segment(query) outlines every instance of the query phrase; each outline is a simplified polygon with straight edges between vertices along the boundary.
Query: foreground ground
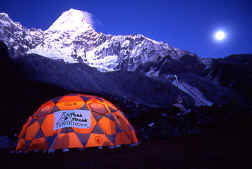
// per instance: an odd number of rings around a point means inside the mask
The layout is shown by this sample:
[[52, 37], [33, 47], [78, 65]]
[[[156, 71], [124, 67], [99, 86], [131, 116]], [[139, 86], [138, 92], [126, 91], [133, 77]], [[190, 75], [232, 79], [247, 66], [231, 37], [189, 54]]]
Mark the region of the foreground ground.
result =
[[114, 169], [112, 168], [121, 169], [146, 169], [150, 168], [155, 169], [180, 169], [185, 168], [196, 169], [210, 169], [219, 168], [223, 169], [226, 168], [231, 169], [252, 168], [248, 166], [246, 167], [241, 162], [241, 137], [199, 137], [195, 136], [193, 137], [172, 137], [167, 140], [154, 140], [147, 142], [145, 142], [136, 147], [123, 147], [115, 149], [109, 149], [105, 148], [101, 150], [97, 149], [87, 149], [81, 152], [76, 150], [64, 153], [60, 151], [56, 152], [52, 155], [38, 153], [22, 154], [8, 154], [8, 152], [3, 150], [1, 152], [1, 159], [3, 168], [50, 168], [72, 169], [76, 168], [89, 169]]

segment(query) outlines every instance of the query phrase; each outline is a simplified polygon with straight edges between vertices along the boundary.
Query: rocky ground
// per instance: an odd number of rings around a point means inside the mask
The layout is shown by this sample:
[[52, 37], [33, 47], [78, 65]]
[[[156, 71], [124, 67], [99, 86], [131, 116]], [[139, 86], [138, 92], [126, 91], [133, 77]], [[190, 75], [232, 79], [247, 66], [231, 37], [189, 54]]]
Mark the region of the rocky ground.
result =
[[107, 149], [105, 148], [101, 150], [95, 148], [87, 149], [81, 152], [77, 150], [73, 150], [64, 153], [59, 151], [54, 154], [31, 153], [29, 154], [8, 154], [7, 151], [0, 151], [1, 155], [2, 166], [4, 165], [8, 168], [51, 168], [72, 169], [83, 168], [92, 169], [94, 168], [99, 169], [99, 168], [143, 169], [149, 168], [154, 169], [180, 169], [184, 168], [197, 169], [214, 169], [218, 168], [239, 169], [252, 168], [241, 162], [242, 155], [241, 148], [241, 138], [236, 136], [202, 137], [192, 136], [194, 137], [171, 137], [167, 139], [155, 139], [143, 142], [136, 147], [131, 147], [125, 146], [115, 149]]

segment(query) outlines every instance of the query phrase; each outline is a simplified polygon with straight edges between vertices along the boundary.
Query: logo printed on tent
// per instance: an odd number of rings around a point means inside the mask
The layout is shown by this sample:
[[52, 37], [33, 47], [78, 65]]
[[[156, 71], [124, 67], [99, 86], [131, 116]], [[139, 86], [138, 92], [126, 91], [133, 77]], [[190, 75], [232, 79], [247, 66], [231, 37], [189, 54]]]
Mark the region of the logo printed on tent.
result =
[[64, 111], [59, 111], [55, 112], [54, 117], [55, 117], [54, 124], [54, 130], [56, 130], [60, 128], [70, 127], [81, 128], [90, 128], [91, 124], [91, 114], [90, 110], [66, 110]]

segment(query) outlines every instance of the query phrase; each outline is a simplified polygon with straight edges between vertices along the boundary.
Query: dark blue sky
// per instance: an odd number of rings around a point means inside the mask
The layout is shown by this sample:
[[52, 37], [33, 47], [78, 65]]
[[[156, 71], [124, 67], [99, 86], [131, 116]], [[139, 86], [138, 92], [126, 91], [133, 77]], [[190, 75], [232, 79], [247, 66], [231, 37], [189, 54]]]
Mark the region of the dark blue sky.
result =
[[[174, 47], [190, 51], [202, 57], [223, 57], [231, 54], [246, 53], [252, 53], [252, 0], [128, 0], [124, 1], [116, 0], [66, 0], [62, 1], [56, 0], [1, 0], [0, 12], [6, 12], [14, 20], [29, 28], [33, 27], [45, 30], [58, 18], [63, 11], [73, 8], [88, 11], [94, 16], [94, 20], [96, 24], [96, 30], [100, 32], [123, 35], [137, 33], [143, 34], [152, 39], [165, 42]], [[227, 38], [221, 42], [216, 42], [213, 37], [214, 31], [221, 29], [227, 32]]]

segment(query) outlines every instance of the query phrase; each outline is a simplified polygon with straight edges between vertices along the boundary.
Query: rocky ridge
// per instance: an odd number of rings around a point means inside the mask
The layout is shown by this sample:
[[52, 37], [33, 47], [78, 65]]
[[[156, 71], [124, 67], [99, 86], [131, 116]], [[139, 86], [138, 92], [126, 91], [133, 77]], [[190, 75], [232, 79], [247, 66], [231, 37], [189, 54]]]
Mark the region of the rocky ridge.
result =
[[[89, 66], [94, 67], [99, 71], [105, 72], [122, 70], [121, 69], [120, 65], [127, 61], [127, 71], [135, 71], [140, 64], [155, 61], [158, 59], [170, 56], [171, 59], [178, 60], [185, 55], [195, 56], [192, 53], [182, 50], [174, 48], [163, 42], [158, 42], [139, 34], [134, 35], [122, 36], [119, 35], [115, 36], [96, 32], [93, 28], [91, 24], [87, 23], [87, 17], [83, 11], [71, 9], [62, 14], [48, 29], [44, 31], [35, 29], [27, 29], [18, 23], [13, 22], [5, 13], [0, 14], [1, 18], [1, 30], [0, 39], [5, 42], [10, 42], [6, 44], [13, 53], [11, 56], [21, 56], [29, 53], [38, 54], [53, 59], [62, 59], [67, 63], [84, 63]], [[7, 31], [8, 36], [5, 35]]]

